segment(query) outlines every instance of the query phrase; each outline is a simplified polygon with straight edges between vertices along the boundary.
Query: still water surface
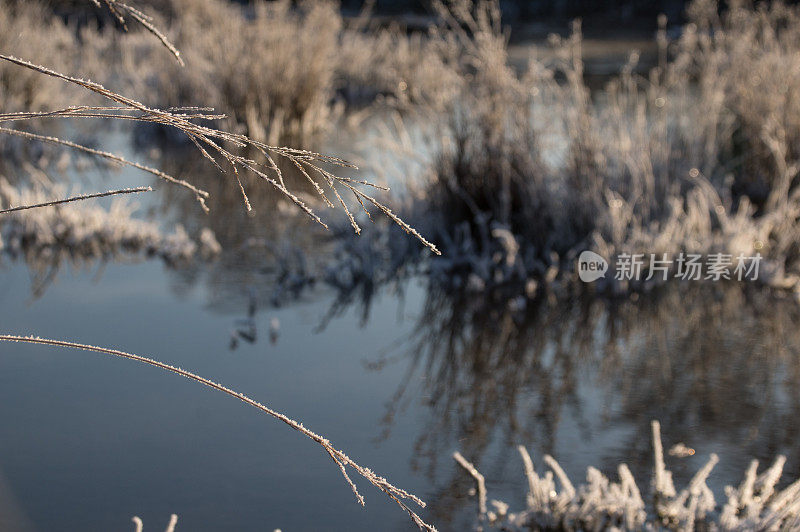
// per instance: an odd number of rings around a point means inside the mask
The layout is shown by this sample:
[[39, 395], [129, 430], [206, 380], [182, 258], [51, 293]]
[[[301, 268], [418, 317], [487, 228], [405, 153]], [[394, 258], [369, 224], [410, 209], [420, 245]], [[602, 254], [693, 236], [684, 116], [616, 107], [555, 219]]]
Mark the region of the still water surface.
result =
[[[686, 320], [674, 307], [676, 299], [609, 310], [608, 305], [528, 310], [523, 316], [472, 314], [466, 301], [432, 300], [422, 280], [407, 282], [402, 297], [388, 289], [378, 295], [364, 324], [360, 308], [353, 305], [320, 331], [318, 327], [334, 297], [323, 288], [284, 308], [263, 308], [255, 314], [258, 341], [230, 350], [230, 333], [247, 313], [247, 296], [227, 304], [242, 311], [221, 311], [208, 304], [211, 285], [184, 286], [158, 264], [108, 265], [99, 280], [95, 271], [64, 272], [39, 300], [31, 300], [28, 269], [17, 263], [6, 265], [0, 280], [2, 330], [117, 347], [172, 363], [218, 380], [306, 423], [360, 461], [432, 503], [428, 516], [444, 530], [468, 523], [473, 511], [468, 482], [448, 458], [453, 450], [467, 451], [487, 475], [491, 495], [522, 505], [525, 485], [513, 444], [526, 443], [539, 459], [544, 451], [553, 453], [576, 480], [590, 464], [612, 473], [618, 461], [627, 460], [644, 482], [650, 466], [647, 420], [660, 416], [668, 442], [683, 441], [697, 449], [697, 458], [674, 460], [677, 479], [685, 479], [711, 451], [721, 454], [714, 487], [736, 481], [752, 455], [767, 460], [777, 452], [789, 453], [789, 472], [796, 476], [798, 322], [754, 313], [739, 292], [720, 300], [676, 298], [678, 302], [698, 306]], [[175, 511], [185, 530], [410, 529], [403, 514], [366, 485], [367, 509], [358, 508], [330, 459], [314, 443], [236, 401], [182, 379], [127, 361], [60, 349], [6, 344], [0, 347], [0, 485], [4, 514], [13, 516], [13, 529], [125, 530], [134, 514], [159, 527]], [[274, 343], [267, 332], [276, 318], [281, 325]], [[771, 306], [776, 313], [790, 305]]]

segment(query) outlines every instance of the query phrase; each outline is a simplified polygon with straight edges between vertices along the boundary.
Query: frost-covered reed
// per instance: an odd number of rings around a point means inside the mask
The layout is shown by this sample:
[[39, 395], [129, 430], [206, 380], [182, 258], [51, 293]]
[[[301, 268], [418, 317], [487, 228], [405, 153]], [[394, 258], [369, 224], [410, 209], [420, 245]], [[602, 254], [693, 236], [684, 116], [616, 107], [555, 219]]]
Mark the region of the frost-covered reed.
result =
[[[427, 532], [436, 532], [436, 528], [422, 520], [410, 506], [414, 505], [423, 508], [427, 505], [415, 495], [397, 487], [370, 469], [359, 464], [333, 445], [328, 439], [308, 428], [298, 421], [230, 388], [192, 372], [154, 359], [118, 350], [62, 340], [55, 340], [31, 336], [0, 334], [0, 342], [9, 342], [57, 347], [90, 352], [133, 361], [175, 374], [236, 399], [283, 423], [300, 434], [318, 444], [330, 457], [338, 468], [343, 478], [352, 491], [358, 503], [364, 506], [366, 502], [348, 473], [348, 468], [356, 473], [384, 494], [406, 512], [416, 526], [421, 530]], [[173, 513], [169, 527], [174, 528], [177, 518]], [[139, 522], [134, 518], [134, 522], [139, 526]]]
[[[177, 524], [178, 518], [177, 514], [172, 514], [165, 530], [165, 532], [174, 532]], [[134, 532], [143, 532], [144, 525], [142, 519], [137, 516], [133, 516], [132, 520], [134, 524]]]
[[659, 422], [652, 421], [654, 466], [651, 486], [640, 488], [628, 467], [622, 463], [618, 468], [618, 481], [613, 481], [594, 467], [588, 467], [586, 483], [575, 487], [556, 460], [547, 454], [543, 458], [550, 470], [537, 474], [527, 448], [518, 447], [528, 487], [526, 509], [516, 512], [509, 512], [509, 504], [493, 499], [489, 510], [484, 477], [457, 451], [453, 459], [476, 480], [478, 500], [478, 529], [489, 527], [505, 530], [671, 530], [690, 531], [699, 528], [705, 530], [794, 530], [800, 527], [800, 479], [781, 489], [777, 489], [786, 459], [780, 455], [770, 467], [758, 474], [758, 460], [752, 460], [739, 487], [725, 487], [726, 501], [720, 509], [706, 481], [719, 458], [713, 453], [706, 464], [695, 473], [687, 486], [678, 491], [674, 487], [671, 473], [665, 465]]

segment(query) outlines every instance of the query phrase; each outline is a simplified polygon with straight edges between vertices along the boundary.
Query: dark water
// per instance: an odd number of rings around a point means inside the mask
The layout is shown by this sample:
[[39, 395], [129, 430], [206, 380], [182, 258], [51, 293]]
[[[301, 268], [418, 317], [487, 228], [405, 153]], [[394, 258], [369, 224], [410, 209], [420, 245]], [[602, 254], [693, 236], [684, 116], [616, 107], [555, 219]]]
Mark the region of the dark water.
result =
[[[574, 481], [581, 481], [589, 464], [613, 476], [618, 462], [627, 461], [644, 489], [652, 466], [648, 422], [661, 419], [666, 447], [681, 441], [697, 450], [695, 457], [667, 460], [680, 487], [713, 451], [722, 458], [710, 481], [720, 500], [724, 484], [738, 483], [751, 457], [767, 463], [781, 452], [789, 457], [784, 479], [800, 477], [797, 442], [800, 407], [800, 310], [791, 298], [718, 285], [673, 286], [622, 301], [546, 296], [530, 302], [447, 292], [420, 277], [345, 294], [319, 283], [295, 296], [275, 300], [276, 249], [290, 249], [273, 238], [286, 232], [309, 263], [324, 261], [328, 248], [312, 230], [267, 214], [253, 220], [232, 209], [213, 219], [192, 219], [186, 206], [163, 188], [149, 206], [169, 205], [164, 218], [179, 215], [189, 224], [210, 223], [229, 251], [211, 266], [172, 271], [156, 262], [95, 264], [80, 269], [61, 268], [53, 281], [43, 284], [40, 272], [24, 262], [4, 259], [0, 276], [0, 325], [3, 332], [74, 340], [147, 355], [217, 380], [303, 422], [360, 462], [430, 503], [421, 515], [442, 530], [460, 530], [472, 523], [475, 502], [467, 495], [472, 484], [450, 458], [459, 449], [486, 474], [490, 496], [522, 509], [526, 487], [515, 445], [526, 444], [540, 470], [544, 453], [554, 454]], [[368, 504], [362, 510], [323, 449], [280, 423], [228, 397], [154, 368], [86, 352], [0, 343], [0, 525], [9, 530], [130, 530], [130, 516], [141, 515], [148, 530], [163, 528], [172, 512], [180, 515], [178, 530], [413, 530], [402, 511], [364, 481], [359, 483]], [[245, 330], [232, 351], [231, 332]]]

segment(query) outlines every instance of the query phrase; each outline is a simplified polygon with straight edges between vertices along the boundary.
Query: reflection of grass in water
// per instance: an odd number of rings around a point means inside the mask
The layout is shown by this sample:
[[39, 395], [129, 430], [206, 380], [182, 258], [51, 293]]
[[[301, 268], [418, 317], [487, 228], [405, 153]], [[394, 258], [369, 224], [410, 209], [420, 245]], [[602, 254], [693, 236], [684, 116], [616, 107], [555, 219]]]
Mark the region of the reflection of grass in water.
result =
[[[329, 255], [335, 247], [330, 242], [335, 236], [305, 222], [303, 215], [295, 210], [278, 192], [261, 187], [251, 187], [251, 198], [256, 207], [250, 214], [242, 208], [240, 197], [236, 191], [220, 182], [214, 171], [187, 150], [167, 151], [164, 157], [159, 159], [159, 165], [176, 175], [192, 175], [195, 182], [210, 193], [209, 205], [214, 215], [206, 216], [197, 210], [189, 198], [175, 190], [165, 189], [160, 191], [161, 216], [169, 220], [179, 221], [192, 231], [206, 226], [214, 233], [223, 250], [215, 262], [199, 270], [185, 269], [173, 272], [188, 284], [203, 282], [207, 285], [212, 307], [227, 305], [233, 300], [247, 299], [253, 291], [260, 305], [280, 305], [315, 283], [317, 274], [330, 259]], [[314, 192], [306, 179], [290, 164], [282, 168], [287, 184], [299, 191]], [[246, 187], [251, 179], [244, 177]]]
[[[187, 266], [197, 261], [214, 259], [220, 252], [219, 245], [211, 232], [206, 229], [200, 229], [191, 235], [179, 224], [170, 232], [166, 232], [155, 222], [138, 219], [133, 216], [134, 208], [122, 199], [114, 199], [107, 208], [90, 202], [78, 204], [52, 205], [52, 199], [66, 196], [66, 187], [47, 182], [45, 176], [38, 176], [38, 186], [13, 185], [0, 177], [0, 206], [28, 206], [23, 210], [0, 212], [0, 252], [13, 258], [22, 257], [33, 274], [33, 296], [39, 297], [66, 264], [74, 268], [84, 268], [113, 261], [139, 260], [144, 257], [157, 257], [170, 267]], [[30, 205], [47, 205], [33, 208]]]
[[[675, 437], [696, 443], [721, 439], [741, 443], [741, 453], [769, 460], [779, 452], [788, 452], [792, 473], [796, 474], [797, 415], [800, 411], [800, 365], [796, 356], [800, 349], [800, 316], [795, 301], [752, 287], [713, 284], [697, 285], [675, 284], [663, 286], [636, 300], [589, 297], [542, 298], [527, 302], [492, 292], [478, 296], [464, 291], [445, 292], [431, 282], [413, 335], [377, 359], [369, 361], [369, 367], [379, 370], [387, 364], [409, 363], [403, 379], [386, 409], [383, 437], [387, 437], [402, 406], [423, 396], [430, 411], [416, 441], [412, 467], [421, 468], [433, 479], [440, 470], [439, 458], [455, 447], [480, 463], [503, 460], [514, 442], [525, 442], [546, 453], [559, 454], [556, 436], [576, 423], [580, 437], [589, 440], [620, 429], [629, 434], [614, 449], [625, 449], [633, 471], [640, 476], [645, 469], [648, 450], [642, 446], [641, 429], [646, 420], [659, 417]], [[462, 481], [457, 477], [443, 486], [430, 508], [433, 521], [448, 523], [460, 503]], [[602, 420], [589, 419], [598, 410], [605, 412]]]

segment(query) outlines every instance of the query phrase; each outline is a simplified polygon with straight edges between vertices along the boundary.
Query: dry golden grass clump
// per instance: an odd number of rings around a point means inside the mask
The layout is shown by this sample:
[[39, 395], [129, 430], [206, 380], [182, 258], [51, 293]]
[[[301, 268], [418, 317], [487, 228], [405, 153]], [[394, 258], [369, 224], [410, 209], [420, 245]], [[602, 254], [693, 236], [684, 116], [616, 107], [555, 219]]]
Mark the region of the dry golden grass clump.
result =
[[373, 27], [367, 13], [363, 13], [360, 18], [344, 27], [339, 43], [336, 88], [344, 97], [345, 101], [358, 106], [379, 99], [393, 107], [398, 107], [406, 111], [418, 106], [437, 106], [452, 100], [460, 80], [456, 72], [449, 65], [456, 55], [452, 46], [445, 45], [439, 37], [437, 27], [431, 27], [428, 32], [408, 32], [401, 26]]
[[217, 109], [228, 116], [224, 126], [271, 144], [317, 141], [332, 131], [348, 106], [361, 107], [385, 96], [402, 103], [438, 101], [452, 92], [457, 79], [453, 70], [445, 67], [452, 54], [443, 52], [440, 40], [423, 33], [408, 34], [400, 26], [376, 27], [370, 20], [368, 11], [349, 21], [342, 16], [337, 2], [330, 0], [297, 2], [260, 0], [244, 6], [222, 0], [167, 0], [154, 3], [156, 20], [163, 24], [189, 68], [183, 68], [160, 50], [158, 42], [142, 32], [131, 31], [125, 34], [90, 31], [83, 38], [94, 50], [93, 56], [115, 57], [114, 75], [123, 77], [147, 103], [162, 105], [185, 105], [189, 102], [218, 102]]
[[420, 201], [414, 206], [416, 224], [445, 250], [444, 268], [454, 273], [475, 273], [487, 284], [556, 278], [547, 272], [570, 271], [578, 252], [590, 248], [609, 258], [621, 253], [693, 253], [762, 254], [767, 260], [763, 281], [786, 288], [797, 287], [800, 199], [796, 180], [799, 168], [800, 65], [800, 9], [777, 2], [759, 9], [736, 3], [723, 11], [711, 0], [696, 0], [689, 8], [690, 22], [676, 41], [669, 42], [663, 17], [657, 34], [660, 62], [645, 76], [635, 74], [638, 55], [634, 51], [620, 73], [600, 93], [592, 93], [584, 80], [580, 24], [575, 24], [570, 38], [551, 37], [555, 52], [542, 59], [533, 53], [523, 73], [516, 73], [508, 64], [507, 34], [503, 31], [497, 1], [454, 0], [437, 6], [447, 29], [439, 31], [443, 63], [458, 80], [450, 98], [409, 107], [430, 122], [427, 139], [435, 154]]
[[797, 170], [796, 166], [800, 153], [800, 9], [778, 2], [761, 4], [754, 8], [743, 2], [735, 2], [720, 14], [715, 1], [695, 1], [688, 10], [692, 21], [674, 47], [680, 65], [687, 64], [687, 71], [694, 77], [705, 102], [711, 103], [715, 100], [729, 112], [727, 129], [720, 129], [721, 141], [726, 143], [728, 161], [718, 161], [736, 169], [738, 193], [747, 195], [761, 207], [773, 206], [779, 197], [768, 198], [772, 192], [785, 197]]
[[244, 125], [246, 133], [257, 140], [278, 144], [299, 139], [312, 139], [330, 128], [338, 117], [339, 110], [332, 105], [335, 69], [339, 59], [336, 55], [342, 20], [336, 5], [330, 1], [306, 2], [296, 11], [289, 1], [256, 2], [248, 14], [242, 13], [242, 8], [231, 3], [214, 0], [176, 0], [173, 7], [181, 14], [174, 29], [176, 41], [185, 52], [186, 58], [194, 67], [189, 75], [174, 68], [165, 68], [157, 75], [166, 77], [159, 80], [159, 97], [168, 103], [193, 100], [221, 102], [222, 110], [231, 116], [229, 126]]
[[[44, 63], [75, 66], [71, 58], [77, 56], [74, 52], [75, 41], [68, 27], [53, 17], [43, 16], [46, 11], [45, 5], [36, 0], [28, 2], [10, 2], [0, 10], [0, 51], [6, 54], [23, 55], [39, 63]], [[69, 95], [61, 91], [58, 83], [31, 72], [23, 72], [7, 64], [0, 64], [0, 110], [40, 110], [68, 101]]]
[[[336, 71], [341, 59], [338, 52], [343, 21], [335, 2], [302, 2], [298, 9], [290, 1], [257, 2], [248, 8], [221, 0], [171, 0], [161, 4], [166, 32], [175, 42], [189, 68], [184, 68], [157, 49], [159, 44], [142, 32], [128, 34], [109, 50], [120, 57], [126, 79], [140, 88], [139, 94], [148, 102], [160, 105], [185, 105], [189, 102], [216, 102], [217, 110], [229, 116], [224, 122], [225, 127], [270, 144], [285, 144], [317, 138], [329, 130], [340, 116], [341, 108], [334, 104]], [[110, 44], [106, 38], [96, 44], [99, 49]]]

